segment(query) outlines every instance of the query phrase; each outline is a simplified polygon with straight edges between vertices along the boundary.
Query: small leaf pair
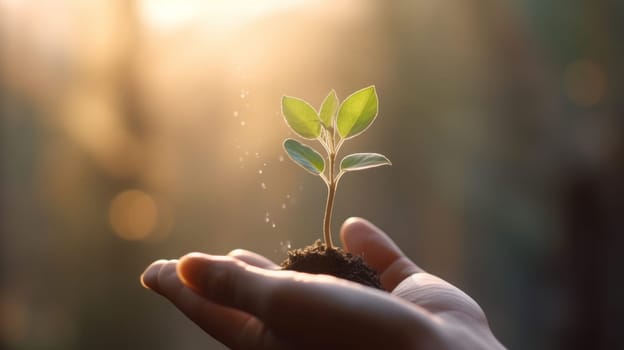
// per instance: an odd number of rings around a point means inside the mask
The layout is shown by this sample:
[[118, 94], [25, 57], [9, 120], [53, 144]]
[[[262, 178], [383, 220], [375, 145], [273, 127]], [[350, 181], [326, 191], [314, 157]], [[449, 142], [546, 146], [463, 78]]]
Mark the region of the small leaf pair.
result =
[[[296, 134], [305, 139], [315, 139], [319, 141], [327, 153], [327, 159], [311, 147], [293, 139], [286, 139], [283, 146], [288, 155], [294, 162], [313, 174], [321, 177], [328, 187], [328, 197], [325, 214], [324, 225], [324, 235], [326, 246], [332, 248], [330, 228], [331, 215], [335, 193], [339, 179], [347, 172], [367, 169], [392, 164], [385, 156], [377, 153], [357, 153], [346, 156], [341, 160], [339, 169], [337, 173], [335, 168], [336, 156], [344, 141], [352, 138], [361, 134], [373, 123], [378, 113], [378, 97], [374, 86], [370, 86], [355, 92], [349, 96], [340, 104], [334, 90], [330, 91], [322, 103], [319, 112], [307, 102], [298, 98], [287, 96], [282, 97], [282, 113], [288, 125]], [[327, 173], [326, 168], [326, 159], [328, 166]]]
[[[334, 90], [329, 93], [322, 103], [319, 113], [307, 102], [299, 98], [284, 96], [282, 100], [282, 112], [287, 123], [294, 132], [305, 139], [318, 139], [328, 153], [328, 157], [335, 155], [344, 141], [362, 133], [372, 124], [378, 113], [378, 99], [375, 87], [371, 86], [354, 93], [345, 99], [343, 103], [339, 105], [339, 101]], [[325, 162], [322, 156], [312, 148], [289, 138], [284, 144], [285, 149], [292, 160], [307, 170], [316, 175], [322, 174], [325, 168]], [[376, 153], [363, 153], [346, 157], [341, 163], [340, 171], [349, 171], [360, 170], [390, 164], [389, 160], [384, 156]], [[331, 178], [330, 174], [325, 178]]]
[[307, 102], [296, 97], [284, 96], [282, 100], [282, 112], [290, 128], [301, 137], [307, 139], [315, 139], [321, 135], [321, 126], [333, 131], [336, 125], [340, 137], [344, 139], [355, 137], [364, 131], [372, 124], [378, 113], [378, 98], [374, 86], [370, 86], [352, 94], [338, 107], [339, 102], [334, 89], [329, 93], [323, 102], [319, 113]]

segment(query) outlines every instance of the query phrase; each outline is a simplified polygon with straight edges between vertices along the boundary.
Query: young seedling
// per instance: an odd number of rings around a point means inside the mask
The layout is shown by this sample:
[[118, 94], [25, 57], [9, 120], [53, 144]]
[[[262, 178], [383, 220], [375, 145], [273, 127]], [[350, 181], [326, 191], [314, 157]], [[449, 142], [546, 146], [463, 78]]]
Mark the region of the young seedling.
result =
[[337, 186], [344, 173], [392, 164], [385, 156], [377, 153], [356, 153], [345, 156], [340, 162], [339, 170], [336, 166], [336, 159], [338, 152], [345, 141], [353, 138], [361, 134], [372, 124], [378, 113], [378, 97], [374, 86], [370, 86], [353, 93], [340, 104], [336, 94], [334, 90], [330, 91], [322, 103], [319, 112], [307, 102], [298, 98], [283, 95], [282, 102], [282, 113], [288, 125], [296, 134], [305, 139], [312, 140], [316, 139], [322, 146], [326, 152], [325, 158], [311, 147], [293, 139], [285, 139], [283, 146], [289, 157], [296, 163], [309, 172], [320, 177], [328, 187], [327, 200], [325, 209], [323, 230], [325, 246], [329, 249], [333, 249], [331, 230], [331, 217]]

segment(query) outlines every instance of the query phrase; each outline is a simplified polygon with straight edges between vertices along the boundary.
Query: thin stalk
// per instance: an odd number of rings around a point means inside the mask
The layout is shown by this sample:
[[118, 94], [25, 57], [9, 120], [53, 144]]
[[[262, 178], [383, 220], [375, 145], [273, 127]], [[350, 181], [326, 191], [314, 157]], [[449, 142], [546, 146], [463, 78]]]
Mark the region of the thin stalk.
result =
[[334, 149], [334, 153], [338, 153], [338, 152], [345, 140], [341, 138], [337, 145]]
[[331, 141], [329, 141], [327, 135], [327, 130], [326, 132], [324, 128], [322, 131], [322, 133], [323, 133], [321, 137], [317, 138], [317, 139], [321, 144], [327, 153], [329, 155], [331, 152], [331, 147], [333, 147], [333, 140]]
[[327, 182], [328, 192], [325, 212], [324, 221], [324, 239], [327, 249], [332, 249], [334, 248], [332, 240], [331, 229], [331, 223], [332, 213], [336, 190], [336, 183], [334, 176], [334, 165], [336, 156], [332, 151], [329, 155], [329, 181]]

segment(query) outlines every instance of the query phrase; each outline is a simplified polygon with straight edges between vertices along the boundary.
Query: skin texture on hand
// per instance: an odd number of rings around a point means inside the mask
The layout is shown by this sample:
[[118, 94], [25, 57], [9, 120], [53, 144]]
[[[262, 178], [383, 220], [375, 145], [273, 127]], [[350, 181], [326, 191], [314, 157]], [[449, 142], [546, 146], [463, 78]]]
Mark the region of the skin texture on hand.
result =
[[491, 332], [484, 313], [475, 301], [462, 291], [441, 279], [425, 272], [407, 258], [385, 233], [364, 219], [351, 218], [342, 225], [341, 238], [345, 250], [363, 257], [368, 264], [379, 273], [385, 292], [326, 275], [316, 275], [280, 270], [278, 266], [263, 256], [244, 250], [234, 250], [226, 256], [214, 256], [198, 253], [187, 254], [178, 260], [159, 260], [150, 265], [140, 278], [144, 286], [165, 297], [206, 332], [232, 349], [343, 349], [347, 348], [368, 349], [504, 349]]

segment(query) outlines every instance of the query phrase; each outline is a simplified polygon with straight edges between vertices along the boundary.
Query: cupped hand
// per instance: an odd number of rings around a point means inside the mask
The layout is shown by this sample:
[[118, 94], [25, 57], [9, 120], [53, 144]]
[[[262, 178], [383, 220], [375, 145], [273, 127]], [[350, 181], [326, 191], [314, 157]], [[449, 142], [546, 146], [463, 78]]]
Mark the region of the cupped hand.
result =
[[232, 349], [346, 349], [503, 349], [490, 330], [485, 315], [476, 302], [456, 287], [424, 271], [407, 258], [385, 233], [364, 219], [352, 218], [345, 222], [341, 231], [341, 239], [346, 250], [363, 257], [368, 264], [379, 273], [385, 292], [326, 275], [316, 275], [280, 270], [278, 266], [263, 256], [244, 250], [234, 250], [226, 256], [214, 256], [197, 253], [186, 254], [179, 260], [159, 260], [150, 265], [141, 277], [143, 285], [165, 297], [206, 332]]

